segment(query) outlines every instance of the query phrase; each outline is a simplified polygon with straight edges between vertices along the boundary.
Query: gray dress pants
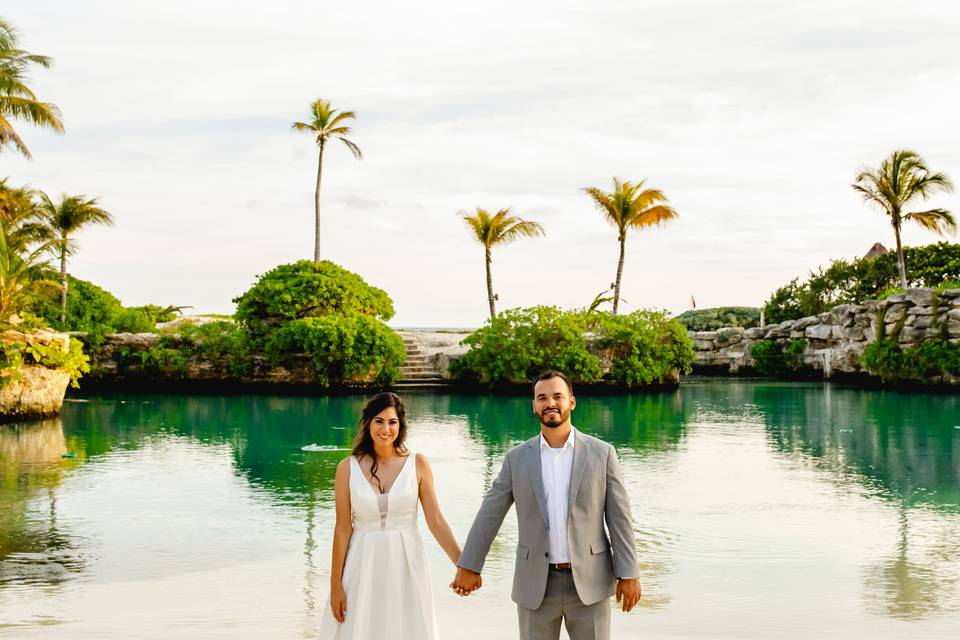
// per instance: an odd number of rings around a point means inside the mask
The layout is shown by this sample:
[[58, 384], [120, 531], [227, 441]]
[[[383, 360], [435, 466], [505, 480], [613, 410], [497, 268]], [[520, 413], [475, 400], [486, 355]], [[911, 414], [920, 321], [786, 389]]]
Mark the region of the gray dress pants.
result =
[[555, 640], [559, 639], [562, 620], [571, 640], [609, 640], [611, 609], [609, 598], [591, 605], [584, 605], [576, 592], [572, 573], [551, 570], [548, 575], [545, 596], [540, 608], [533, 610], [518, 606], [519, 631], [521, 640]]

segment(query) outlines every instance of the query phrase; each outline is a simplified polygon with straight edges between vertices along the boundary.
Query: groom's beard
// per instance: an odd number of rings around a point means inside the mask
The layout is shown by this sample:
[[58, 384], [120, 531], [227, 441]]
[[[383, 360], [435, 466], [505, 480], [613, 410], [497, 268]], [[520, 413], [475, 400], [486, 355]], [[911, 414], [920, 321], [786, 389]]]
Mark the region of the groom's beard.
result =
[[547, 412], [546, 410], [536, 415], [538, 418], [541, 424], [549, 428], [556, 428], [568, 421], [570, 417], [570, 411]]

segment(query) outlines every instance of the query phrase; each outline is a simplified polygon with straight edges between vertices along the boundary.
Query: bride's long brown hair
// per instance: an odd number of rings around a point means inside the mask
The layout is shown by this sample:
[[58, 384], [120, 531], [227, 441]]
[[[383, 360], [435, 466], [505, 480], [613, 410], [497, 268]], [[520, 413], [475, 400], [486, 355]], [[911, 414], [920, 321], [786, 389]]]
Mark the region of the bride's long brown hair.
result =
[[393, 444], [395, 451], [399, 454], [407, 453], [407, 449], [404, 444], [407, 433], [407, 424], [403, 402], [397, 394], [390, 392], [384, 392], [376, 395], [368, 401], [362, 412], [356, 437], [353, 444], [352, 453], [359, 461], [364, 456], [369, 456], [372, 461], [371, 474], [382, 494], [383, 488], [377, 473], [378, 465], [372, 437], [369, 428], [372, 421], [377, 415], [387, 408], [391, 407], [395, 409], [399, 423], [398, 435]]

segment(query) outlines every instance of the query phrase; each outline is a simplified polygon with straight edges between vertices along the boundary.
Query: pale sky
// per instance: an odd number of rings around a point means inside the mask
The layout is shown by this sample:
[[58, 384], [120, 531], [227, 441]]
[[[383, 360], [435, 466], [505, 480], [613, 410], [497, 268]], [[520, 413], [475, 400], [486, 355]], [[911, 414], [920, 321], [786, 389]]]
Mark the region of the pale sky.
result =
[[[910, 148], [960, 184], [960, 5], [953, 0], [926, 2], [854, 1], [470, 2], [140, 2], [17, 0], [5, 2], [0, 14], [18, 28], [23, 48], [55, 58], [53, 69], [33, 72], [35, 92], [62, 109], [66, 136], [19, 126], [35, 157], [29, 162], [6, 148], [0, 155], [0, 175], [46, 192], [95, 195], [116, 220], [115, 227], [85, 229], [69, 270], [114, 292], [126, 304], [193, 305], [191, 312], [233, 312], [232, 299], [272, 266], [312, 256], [316, 146], [308, 136], [289, 131], [319, 96], [358, 113], [352, 137], [366, 156], [359, 162], [339, 143], [325, 153], [321, 253], [390, 293], [397, 312], [391, 326], [479, 327], [487, 313], [482, 250], [457, 214], [461, 209], [512, 207], [516, 215], [541, 222], [548, 235], [495, 249], [493, 269], [500, 309], [539, 304], [585, 306], [615, 278], [617, 237], [579, 188], [609, 185], [614, 175], [662, 189], [681, 216], [670, 224], [630, 234], [623, 282], [624, 310], [652, 307], [680, 313], [695, 295], [698, 307], [761, 304], [776, 287], [834, 258], [862, 256], [875, 241], [894, 246], [886, 218], [860, 201], [849, 185], [860, 166], [875, 166], [895, 148]], [[903, 233], [907, 244], [928, 244], [938, 237], [912, 226]], [[960, 195], [953, 193], [929, 201], [960, 214]]]

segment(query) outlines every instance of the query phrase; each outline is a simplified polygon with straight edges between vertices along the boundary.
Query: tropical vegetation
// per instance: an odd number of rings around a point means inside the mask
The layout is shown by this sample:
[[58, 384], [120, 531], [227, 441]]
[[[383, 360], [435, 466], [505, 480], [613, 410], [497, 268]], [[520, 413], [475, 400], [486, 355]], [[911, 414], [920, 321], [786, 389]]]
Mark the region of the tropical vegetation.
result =
[[114, 224], [111, 214], [98, 206], [97, 198], [89, 198], [84, 195], [62, 195], [59, 203], [55, 203], [51, 198], [44, 193], [40, 193], [38, 207], [40, 217], [42, 221], [44, 236], [48, 238], [59, 262], [60, 276], [60, 323], [66, 323], [67, 294], [68, 290], [67, 257], [76, 253], [77, 247], [74, 236], [81, 228], [94, 224]]
[[615, 226], [618, 234], [619, 256], [613, 295], [613, 315], [617, 315], [621, 295], [621, 285], [625, 254], [626, 235], [630, 229], [640, 229], [661, 224], [678, 217], [677, 212], [665, 203], [669, 201], [662, 191], [645, 187], [645, 179], [635, 184], [628, 181], [622, 181], [615, 177], [613, 181], [613, 188], [609, 193], [596, 187], [586, 187], [581, 190], [593, 200], [596, 207], [608, 222]]
[[852, 187], [869, 203], [881, 209], [888, 217], [894, 232], [900, 285], [903, 289], [908, 286], [907, 272], [901, 238], [901, 229], [904, 222], [912, 221], [924, 228], [942, 235], [956, 232], [956, 222], [952, 214], [946, 209], [938, 208], [916, 211], [904, 211], [913, 202], [925, 200], [937, 192], [949, 192], [953, 190], [953, 185], [944, 173], [930, 171], [920, 155], [911, 150], [895, 150], [881, 163], [880, 167], [863, 169], [856, 177]]
[[694, 331], [711, 331], [726, 327], [738, 327], [747, 328], [759, 326], [761, 308], [753, 307], [739, 307], [735, 306], [690, 310], [686, 311], [675, 317], [676, 321], [689, 330]]
[[27, 158], [31, 157], [30, 150], [14, 126], [15, 121], [22, 121], [62, 133], [63, 125], [59, 109], [53, 104], [39, 100], [29, 85], [28, 72], [33, 67], [48, 68], [52, 62], [50, 57], [30, 53], [19, 48], [18, 35], [14, 27], [4, 19], [0, 18], [0, 152], [4, 147], [11, 146]]
[[564, 311], [554, 307], [540, 306], [503, 312], [462, 341], [470, 350], [452, 364], [452, 374], [460, 381], [494, 387], [526, 383], [544, 369], [561, 369], [577, 383], [612, 384], [627, 388], [673, 383], [681, 372], [689, 372], [694, 356], [694, 347], [684, 328], [663, 312], [644, 310], [616, 317], [612, 313], [580, 310]]
[[939, 311], [939, 305], [935, 294], [930, 328], [936, 335], [913, 345], [905, 346], [900, 344], [897, 338], [905, 323], [906, 317], [895, 323], [893, 330], [889, 332], [885, 319], [886, 309], [879, 309], [876, 323], [877, 333], [874, 341], [867, 345], [862, 360], [864, 368], [881, 379], [885, 383], [904, 383], [926, 385], [941, 383], [948, 376], [960, 376], [960, 343], [952, 342], [949, 334], [947, 317]]
[[496, 317], [495, 302], [497, 297], [493, 289], [491, 268], [492, 262], [492, 250], [495, 246], [509, 243], [521, 237], [532, 237], [544, 235], [544, 230], [539, 223], [522, 219], [514, 216], [509, 208], [502, 209], [491, 215], [487, 209], [477, 208], [473, 214], [463, 212], [459, 213], [473, 233], [475, 238], [484, 247], [487, 291], [490, 317], [491, 321]]
[[[772, 324], [818, 314], [841, 304], [859, 303], [866, 300], [881, 298], [899, 283], [898, 254], [890, 252], [873, 258], [865, 257], [851, 261], [835, 260], [826, 268], [820, 268], [803, 281], [796, 278], [774, 291], [764, 305], [765, 319]], [[903, 256], [908, 274], [907, 286], [937, 288], [960, 280], [960, 244], [942, 242], [919, 247], [903, 247]]]
[[355, 119], [356, 115], [353, 111], [342, 111], [332, 108], [330, 100], [317, 99], [310, 106], [310, 118], [306, 121], [296, 121], [291, 126], [294, 131], [302, 132], [313, 136], [319, 149], [318, 156], [317, 175], [315, 189], [315, 227], [314, 262], [320, 262], [320, 198], [324, 151], [328, 142], [333, 139], [340, 140], [351, 152], [358, 159], [362, 159], [362, 153], [359, 147], [347, 137], [352, 131], [351, 127], [346, 125], [346, 121]]

